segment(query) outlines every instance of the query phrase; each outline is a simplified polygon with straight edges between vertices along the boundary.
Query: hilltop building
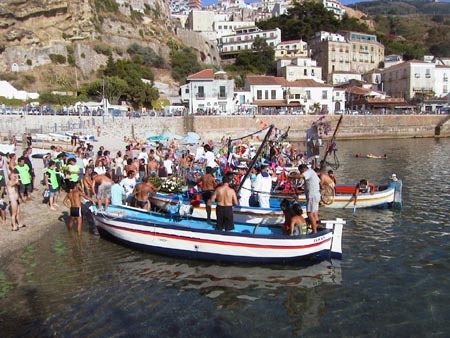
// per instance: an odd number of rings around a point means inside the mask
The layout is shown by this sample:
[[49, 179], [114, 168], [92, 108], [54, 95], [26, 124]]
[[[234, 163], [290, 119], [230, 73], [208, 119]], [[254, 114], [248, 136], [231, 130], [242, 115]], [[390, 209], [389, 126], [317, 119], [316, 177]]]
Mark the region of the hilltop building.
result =
[[356, 72], [361, 74], [370, 71], [379, 67], [381, 61], [384, 61], [384, 46], [377, 41], [376, 35], [349, 31], [342, 31], [337, 33], [331, 33], [322, 31], [316, 33], [309, 43], [312, 58], [318, 61], [318, 65], [322, 67], [322, 79], [331, 83], [332, 74], [337, 71], [342, 72]]
[[226, 60], [231, 63], [241, 51], [253, 49], [253, 44], [258, 37], [264, 39], [268, 45], [274, 48], [281, 42], [281, 30], [278, 28], [267, 30], [262, 30], [255, 26], [250, 27], [243, 27], [235, 30], [234, 34], [223, 36], [219, 41], [219, 50], [222, 60]]

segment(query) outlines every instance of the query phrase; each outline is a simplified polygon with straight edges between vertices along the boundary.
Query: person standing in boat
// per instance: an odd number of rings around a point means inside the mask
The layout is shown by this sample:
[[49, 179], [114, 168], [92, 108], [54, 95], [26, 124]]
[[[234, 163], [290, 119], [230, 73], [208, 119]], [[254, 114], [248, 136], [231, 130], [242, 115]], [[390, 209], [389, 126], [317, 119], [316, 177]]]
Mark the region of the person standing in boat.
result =
[[291, 178], [298, 179], [305, 179], [305, 193], [307, 205], [307, 215], [312, 227], [313, 233], [317, 233], [318, 224], [319, 216], [319, 204], [321, 199], [320, 188], [320, 179], [316, 172], [305, 164], [302, 164], [298, 166], [299, 174], [291, 175], [290, 179]]
[[233, 205], [238, 205], [238, 202], [235, 190], [229, 186], [232, 179], [231, 175], [225, 175], [223, 178], [223, 184], [218, 187], [213, 194], [208, 204], [210, 205], [217, 200], [216, 212], [217, 218], [217, 225], [216, 230], [223, 230], [230, 231], [234, 229]]
[[247, 166], [245, 162], [241, 162], [237, 167], [240, 177], [240, 181], [241, 187], [239, 191], [239, 205], [248, 207], [249, 205], [250, 199], [252, 192], [252, 185], [250, 177], [248, 175], [244, 182], [241, 181], [245, 178], [245, 175], [247, 171]]
[[256, 177], [254, 185], [255, 190], [258, 194], [259, 207], [263, 208], [270, 208], [270, 194], [272, 187], [272, 178], [267, 171], [268, 167], [269, 167], [269, 163], [265, 162], [261, 164], [261, 169], [260, 173]]
[[211, 198], [217, 185], [217, 182], [215, 178], [212, 174], [213, 172], [213, 168], [208, 166], [206, 168], [206, 174], [202, 176], [198, 182], [198, 185], [201, 187], [202, 191], [202, 198], [206, 205], [207, 218], [207, 222], [211, 222], [211, 205], [208, 204], [208, 202]]

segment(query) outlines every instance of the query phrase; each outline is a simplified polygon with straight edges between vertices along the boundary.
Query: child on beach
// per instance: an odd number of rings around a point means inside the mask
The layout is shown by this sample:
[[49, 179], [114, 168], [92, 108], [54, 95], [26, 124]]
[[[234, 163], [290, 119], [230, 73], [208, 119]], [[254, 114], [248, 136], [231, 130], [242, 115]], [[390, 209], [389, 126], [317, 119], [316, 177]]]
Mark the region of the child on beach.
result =
[[68, 227], [70, 232], [72, 231], [75, 221], [77, 221], [77, 231], [79, 236], [81, 236], [82, 226], [83, 223], [81, 209], [81, 197], [94, 203], [93, 199], [88, 196], [83, 192], [78, 184], [70, 189], [69, 193], [66, 196], [63, 202], [64, 205], [70, 209], [70, 218]]
[[19, 177], [17, 173], [11, 172], [10, 176], [9, 181], [6, 187], [7, 192], [10, 203], [11, 223], [12, 231], [17, 231], [21, 228], [26, 226], [23, 224], [21, 224], [20, 217], [19, 193], [18, 191], [19, 181]]

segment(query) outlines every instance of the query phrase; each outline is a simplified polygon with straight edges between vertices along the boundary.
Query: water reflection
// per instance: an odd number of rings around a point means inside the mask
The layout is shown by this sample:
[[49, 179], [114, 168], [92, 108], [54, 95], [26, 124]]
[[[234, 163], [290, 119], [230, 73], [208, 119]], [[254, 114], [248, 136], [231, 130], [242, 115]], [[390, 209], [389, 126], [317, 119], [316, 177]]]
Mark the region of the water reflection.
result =
[[[308, 263], [300, 266], [257, 266], [205, 263], [158, 256], [134, 250], [86, 234], [80, 239], [69, 235], [64, 227], [58, 228], [43, 239], [0, 263], [0, 330], [2, 337], [99, 336], [225, 337], [334, 336], [396, 336], [400, 331], [403, 336], [449, 336], [448, 321], [450, 299], [447, 292], [450, 281], [448, 202], [450, 195], [450, 139], [393, 140], [338, 142], [340, 166], [335, 172], [342, 183], [355, 183], [363, 177], [380, 184], [395, 172], [403, 181], [404, 207], [402, 211], [358, 209], [354, 216], [351, 210], [324, 209], [320, 211], [322, 219], [339, 217], [346, 220], [343, 236], [343, 260], [339, 262]], [[388, 153], [388, 160], [354, 158], [356, 153]]]

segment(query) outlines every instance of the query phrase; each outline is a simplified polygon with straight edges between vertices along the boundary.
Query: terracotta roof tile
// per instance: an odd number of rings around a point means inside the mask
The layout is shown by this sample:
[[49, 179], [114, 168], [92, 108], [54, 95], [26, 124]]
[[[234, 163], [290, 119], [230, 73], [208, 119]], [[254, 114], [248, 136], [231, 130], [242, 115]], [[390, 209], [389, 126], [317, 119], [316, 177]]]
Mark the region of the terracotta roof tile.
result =
[[212, 69], [206, 69], [188, 76], [187, 79], [187, 80], [196, 79], [214, 79], [214, 70]]

